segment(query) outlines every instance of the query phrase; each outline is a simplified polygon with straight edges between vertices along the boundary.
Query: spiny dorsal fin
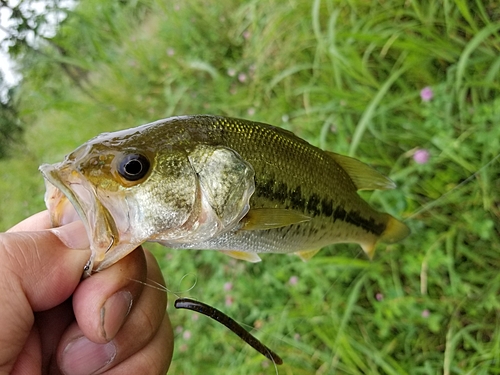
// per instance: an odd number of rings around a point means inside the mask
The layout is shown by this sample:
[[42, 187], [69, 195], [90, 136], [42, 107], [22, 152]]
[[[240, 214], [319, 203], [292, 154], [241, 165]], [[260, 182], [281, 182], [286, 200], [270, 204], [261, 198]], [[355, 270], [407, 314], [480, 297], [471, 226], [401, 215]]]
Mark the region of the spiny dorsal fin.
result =
[[223, 253], [231, 257], [236, 259], [243, 260], [253, 263], [256, 263], [261, 261], [261, 259], [257, 253], [239, 251], [235, 250], [219, 250]]
[[393, 189], [397, 186], [394, 182], [368, 165], [356, 159], [331, 152], [327, 152], [347, 173], [351, 178], [358, 190], [382, 190]]
[[304, 215], [288, 209], [272, 208], [259, 208], [255, 209], [251, 209], [242, 220], [243, 225], [241, 229], [244, 230], [265, 230], [287, 226], [304, 222], [311, 220], [309, 216]]

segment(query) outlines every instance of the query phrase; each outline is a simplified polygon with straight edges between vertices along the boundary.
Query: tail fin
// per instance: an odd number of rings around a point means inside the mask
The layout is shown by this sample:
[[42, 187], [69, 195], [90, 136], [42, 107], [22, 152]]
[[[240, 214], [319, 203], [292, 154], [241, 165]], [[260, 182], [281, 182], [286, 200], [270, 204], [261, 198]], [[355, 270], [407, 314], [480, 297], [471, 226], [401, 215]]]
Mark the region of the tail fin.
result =
[[410, 234], [410, 230], [408, 226], [404, 223], [398, 220], [390, 215], [388, 215], [389, 217], [385, 231], [380, 235], [380, 241], [384, 243], [389, 243], [389, 244], [401, 241]]
[[383, 232], [378, 239], [372, 239], [365, 242], [359, 242], [364, 251], [368, 256], [371, 260], [373, 257], [375, 252], [375, 248], [378, 241], [389, 244], [401, 241], [410, 234], [410, 230], [408, 226], [402, 222], [387, 213], [388, 219], [386, 228]]

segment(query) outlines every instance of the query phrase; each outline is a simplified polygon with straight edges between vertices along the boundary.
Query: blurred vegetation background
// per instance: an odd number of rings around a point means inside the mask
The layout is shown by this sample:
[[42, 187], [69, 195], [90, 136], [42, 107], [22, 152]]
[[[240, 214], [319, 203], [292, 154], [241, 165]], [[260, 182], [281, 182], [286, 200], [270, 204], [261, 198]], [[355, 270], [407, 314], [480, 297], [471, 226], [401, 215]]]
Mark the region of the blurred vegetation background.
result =
[[25, 0], [15, 7], [6, 42], [23, 78], [18, 86], [3, 91], [0, 118], [0, 230], [4, 230], [29, 215], [44, 209], [44, 183], [37, 169], [40, 164], [59, 161], [74, 148], [98, 133], [127, 128], [174, 115], [209, 113], [251, 119], [284, 127], [322, 148], [354, 156], [376, 167], [398, 183], [397, 190], [362, 194], [373, 206], [406, 220], [414, 234], [399, 245], [380, 246], [374, 260], [369, 262], [356, 245], [342, 245], [326, 248], [306, 264], [295, 257], [268, 254], [260, 264], [247, 264], [210, 251], [176, 251], [150, 245], [163, 267], [171, 302], [178, 295], [195, 298], [220, 308], [245, 326], [285, 359], [279, 369], [212, 320], [168, 306], [177, 339], [171, 374], [500, 374], [500, 164], [500, 4], [492, 0], [399, 1], [351, 0], [287, 0], [85, 1], [71, 5], [61, 1], [45, 1], [46, 10], [29, 12], [35, 1]]

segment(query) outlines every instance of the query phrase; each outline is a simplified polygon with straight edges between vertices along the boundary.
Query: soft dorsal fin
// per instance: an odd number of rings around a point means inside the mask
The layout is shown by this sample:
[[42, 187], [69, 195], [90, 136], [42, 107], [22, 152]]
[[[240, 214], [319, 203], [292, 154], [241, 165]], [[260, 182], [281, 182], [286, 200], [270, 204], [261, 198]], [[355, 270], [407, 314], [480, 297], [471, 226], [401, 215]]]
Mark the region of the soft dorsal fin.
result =
[[350, 177], [358, 190], [382, 190], [393, 189], [397, 186], [394, 182], [368, 165], [356, 159], [331, 152], [326, 153], [333, 158], [347, 173]]
[[236, 259], [243, 260], [253, 263], [256, 263], [261, 261], [261, 259], [257, 253], [240, 251], [236, 250], [219, 250], [223, 253], [231, 257]]
[[289, 209], [271, 208], [259, 208], [255, 209], [251, 209], [242, 220], [242, 230], [267, 230], [305, 222], [311, 220], [310, 217]]

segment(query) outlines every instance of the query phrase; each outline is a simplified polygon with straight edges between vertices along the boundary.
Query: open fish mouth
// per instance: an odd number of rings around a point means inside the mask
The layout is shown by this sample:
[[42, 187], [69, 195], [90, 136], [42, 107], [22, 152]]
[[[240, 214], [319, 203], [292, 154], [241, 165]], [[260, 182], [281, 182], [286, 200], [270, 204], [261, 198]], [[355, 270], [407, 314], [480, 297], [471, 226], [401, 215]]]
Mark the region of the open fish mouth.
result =
[[119, 243], [120, 236], [113, 218], [108, 209], [100, 202], [92, 185], [77, 171], [62, 163], [51, 164], [44, 164], [39, 168], [45, 179], [46, 187], [45, 201], [50, 215], [52, 226], [57, 227], [75, 220], [77, 214], [84, 224], [91, 245], [92, 255], [89, 263], [90, 270], [97, 271], [107, 267], [109, 263], [106, 254]]

